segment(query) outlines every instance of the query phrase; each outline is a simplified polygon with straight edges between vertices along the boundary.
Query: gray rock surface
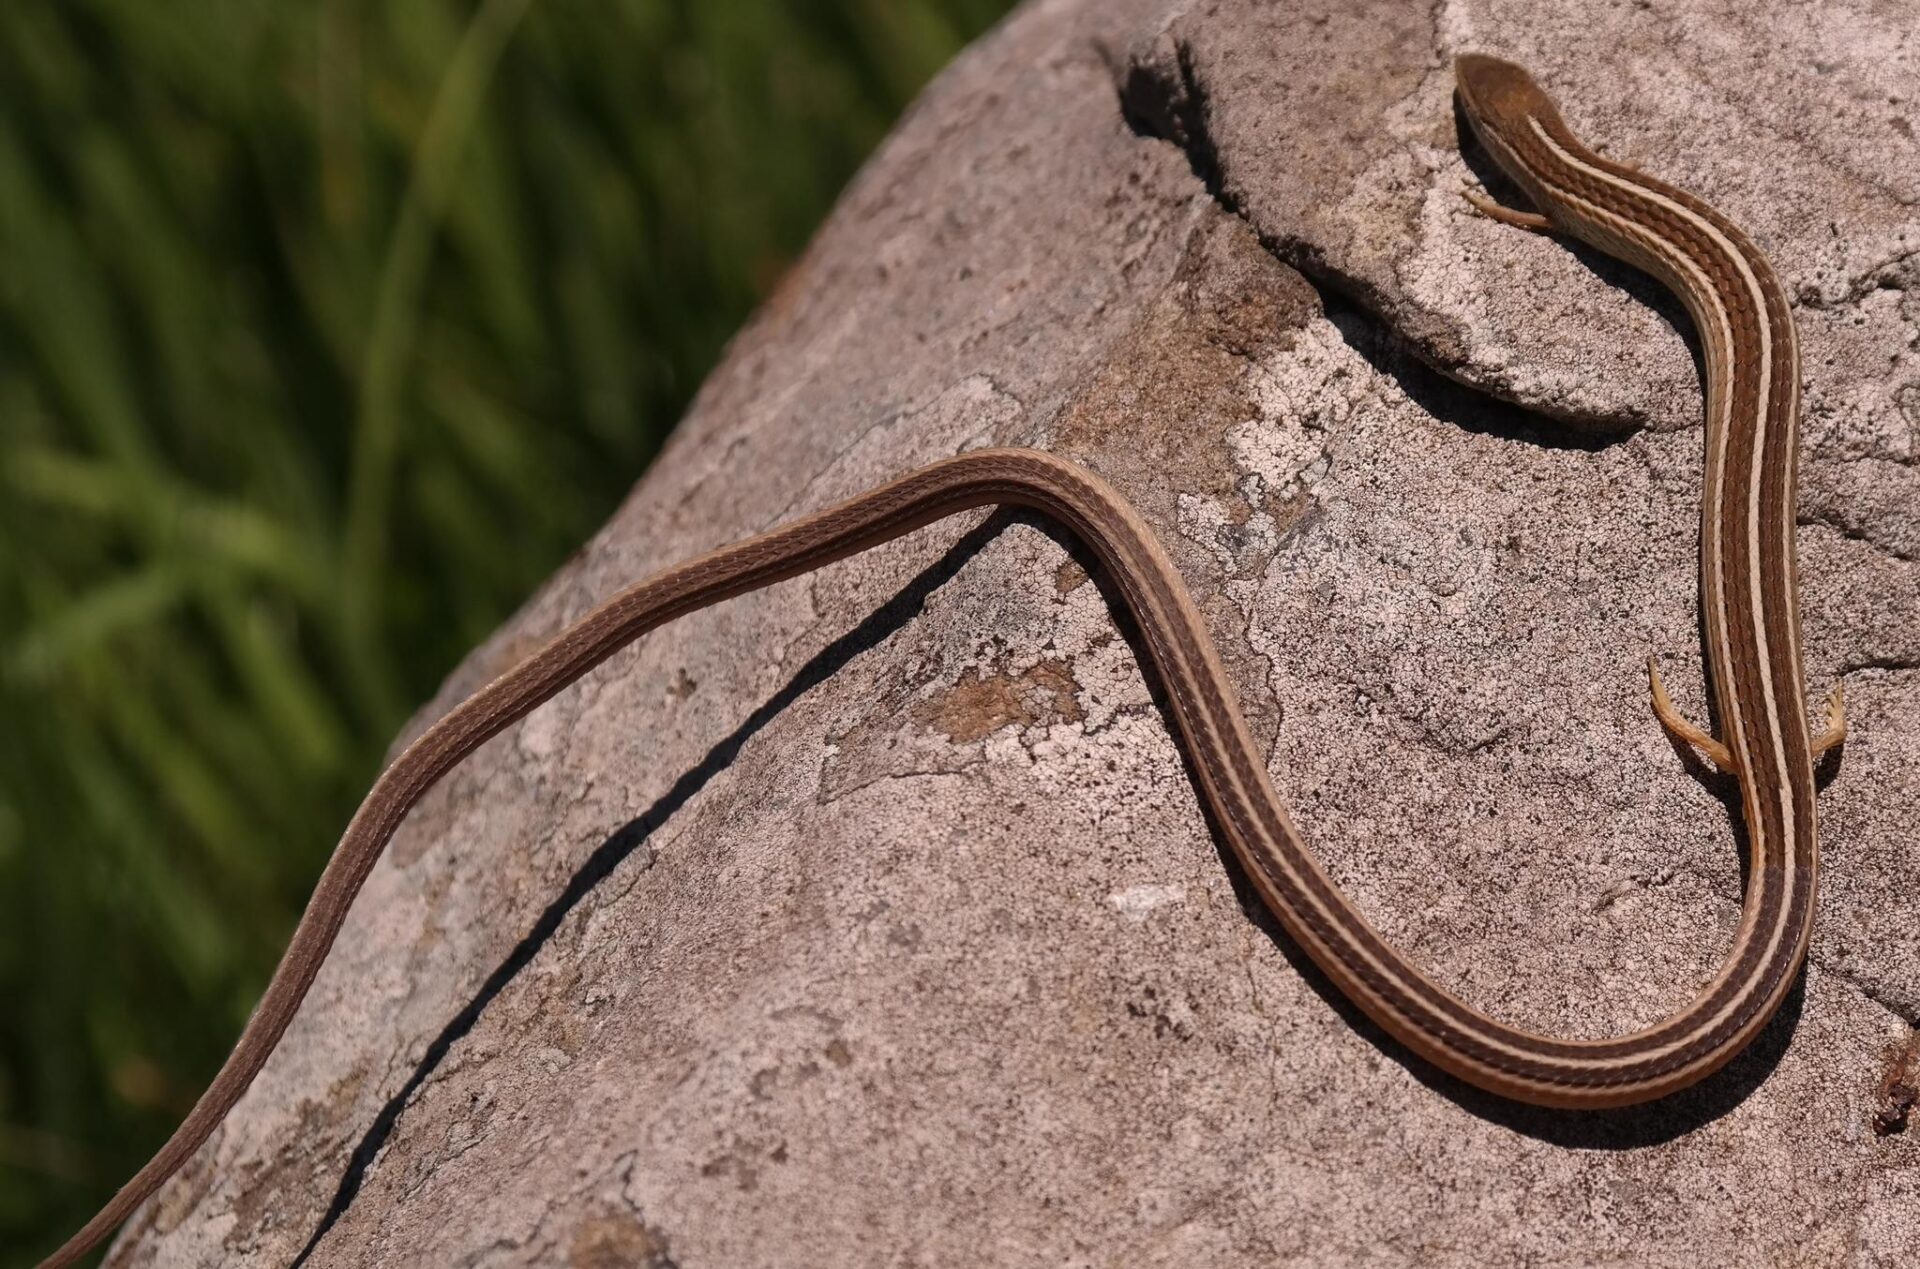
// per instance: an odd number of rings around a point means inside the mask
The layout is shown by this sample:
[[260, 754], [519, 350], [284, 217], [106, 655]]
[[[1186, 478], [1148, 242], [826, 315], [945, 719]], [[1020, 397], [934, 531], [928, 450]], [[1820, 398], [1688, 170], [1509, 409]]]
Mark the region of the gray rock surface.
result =
[[988, 442], [1043, 445], [1090, 463], [1140, 502], [1202, 600], [1282, 789], [1336, 876], [1377, 923], [1450, 987], [1504, 1019], [1590, 1037], [1647, 1024], [1688, 997], [1726, 950], [1742, 886], [1727, 786], [1688, 768], [1648, 716], [1642, 660], [1658, 650], [1684, 708], [1705, 714], [1695, 588], [1701, 403], [1677, 305], [1593, 254], [1472, 215], [1447, 62], [1472, 47], [1533, 67], [1584, 136], [1720, 205], [1770, 251], [1798, 307], [1807, 379], [1800, 563], [1811, 690], [1845, 681], [1857, 730], [1822, 798], [1828, 882], [1804, 989], [1750, 1053], [1706, 1085], [1643, 1110], [1586, 1116], [1512, 1108], [1437, 1076], [1355, 1016], [1273, 931], [1223, 858], [1123, 632], [1074, 553], [1039, 522], [967, 519], [684, 621], [631, 650], [476, 756], [403, 829], [276, 1059], [213, 1145], [136, 1220], [113, 1263], [286, 1265], [328, 1220], [310, 1265], [1557, 1265], [1908, 1265], [1920, 1243], [1920, 1133], [1874, 1130], [1920, 1002], [1920, 148], [1920, 12], [1902, 0], [1790, 3], [1045, 0], [1028, 6], [945, 74], [866, 169], [782, 291], [741, 335], [661, 459], [601, 535], [447, 684], [437, 711], [632, 578], [941, 456]]

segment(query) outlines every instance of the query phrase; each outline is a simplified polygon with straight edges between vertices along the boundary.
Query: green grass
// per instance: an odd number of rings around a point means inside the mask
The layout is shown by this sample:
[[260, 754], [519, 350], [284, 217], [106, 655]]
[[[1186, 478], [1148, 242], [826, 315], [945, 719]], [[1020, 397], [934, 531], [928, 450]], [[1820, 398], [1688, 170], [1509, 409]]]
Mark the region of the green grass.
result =
[[156, 1146], [217, 1066], [276, 960], [313, 880], [401, 720], [601, 520], [636, 479], [730, 335], [794, 256], [844, 181], [930, 74], [1009, 5], [993, 0], [10, 0], [0, 7], [0, 1248], [0, 1264], [26, 1264], [78, 1224]]

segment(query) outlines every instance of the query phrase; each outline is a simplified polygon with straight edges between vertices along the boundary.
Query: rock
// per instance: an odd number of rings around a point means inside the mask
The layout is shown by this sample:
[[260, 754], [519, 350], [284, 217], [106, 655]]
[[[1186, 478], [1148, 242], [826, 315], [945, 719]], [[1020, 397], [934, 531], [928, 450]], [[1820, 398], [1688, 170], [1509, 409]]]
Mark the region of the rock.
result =
[[966, 446], [1032, 443], [1086, 461], [1139, 501], [1201, 599], [1282, 789], [1335, 875], [1376, 923], [1446, 985], [1506, 1020], [1592, 1037], [1651, 1023], [1712, 975], [1737, 921], [1742, 879], [1728, 786], [1688, 769], [1648, 715], [1642, 659], [1658, 651], [1685, 709], [1705, 714], [1695, 604], [1701, 405], [1678, 305], [1590, 251], [1479, 219], [1457, 195], [1489, 170], [1460, 156], [1448, 58], [1471, 47], [1531, 66], [1585, 137], [1721, 206], [1770, 251], [1798, 307], [1807, 380], [1800, 564], [1810, 688], [1845, 682], [1857, 730], [1821, 798], [1828, 874], [1810, 968], [1779, 1021], [1720, 1077], [1650, 1107], [1596, 1116], [1516, 1108], [1437, 1075], [1356, 1015], [1273, 929], [1210, 831], [1168, 727], [1085, 558], [1045, 523], [975, 516], [681, 622], [628, 651], [472, 759], [425, 802], [376, 872], [284, 1046], [216, 1141], [134, 1222], [113, 1263], [286, 1265], [322, 1229], [309, 1265], [1180, 1265], [1897, 1264], [1920, 1246], [1920, 1134], [1892, 1132], [1885, 1107], [1920, 1012], [1920, 723], [1920, 14], [1890, 0], [1837, 5], [1335, 2], [1290, 6], [1055, 0], [1029, 5], [948, 71], [864, 171], [792, 277], [735, 343], [662, 457], [601, 535], [447, 684], [429, 717], [620, 585]]

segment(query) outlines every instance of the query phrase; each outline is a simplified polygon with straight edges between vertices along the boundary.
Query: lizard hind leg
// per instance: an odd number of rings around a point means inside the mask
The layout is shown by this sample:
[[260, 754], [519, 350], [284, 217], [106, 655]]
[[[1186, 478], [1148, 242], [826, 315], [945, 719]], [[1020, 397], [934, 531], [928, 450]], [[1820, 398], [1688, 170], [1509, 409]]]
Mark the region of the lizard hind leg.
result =
[[1672, 703], [1659, 673], [1656, 659], [1651, 655], [1647, 658], [1653, 710], [1659, 720], [1672, 736], [1695, 749], [1723, 772], [1732, 772], [1736, 769], [1733, 756], [1728, 748], [1709, 733], [1686, 719]]
[[1849, 728], [1846, 712], [1843, 684], [1836, 684], [1827, 698], [1826, 728], [1811, 739], [1812, 755], [1816, 759], [1845, 742]]
[[1546, 215], [1508, 207], [1477, 191], [1465, 190], [1461, 194], [1477, 211], [1495, 221], [1536, 232], [1547, 232], [1553, 229], [1553, 223]]

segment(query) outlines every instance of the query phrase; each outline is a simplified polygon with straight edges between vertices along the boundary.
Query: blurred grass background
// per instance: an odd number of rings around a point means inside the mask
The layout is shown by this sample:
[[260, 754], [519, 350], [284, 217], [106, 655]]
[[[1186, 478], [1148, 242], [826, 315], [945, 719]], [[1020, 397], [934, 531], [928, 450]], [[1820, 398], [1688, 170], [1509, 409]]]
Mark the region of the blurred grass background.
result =
[[612, 508], [642, 470], [732, 332], [778, 278], [851, 173], [926, 79], [1011, 3], [1007, 0], [9, 0], [0, 7], [0, 1249], [0, 1264], [28, 1264], [81, 1222], [161, 1141], [218, 1065], [262, 986], [320, 868], [402, 719]]

